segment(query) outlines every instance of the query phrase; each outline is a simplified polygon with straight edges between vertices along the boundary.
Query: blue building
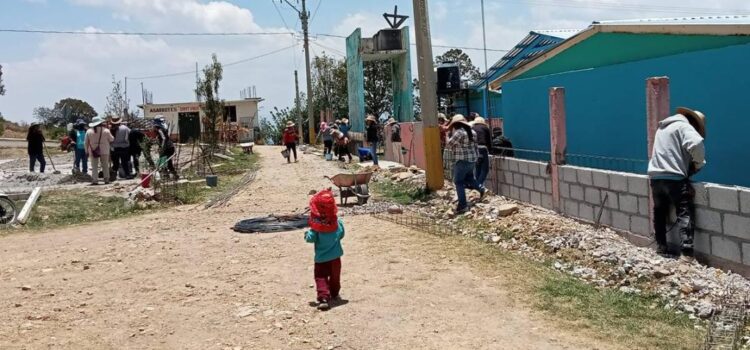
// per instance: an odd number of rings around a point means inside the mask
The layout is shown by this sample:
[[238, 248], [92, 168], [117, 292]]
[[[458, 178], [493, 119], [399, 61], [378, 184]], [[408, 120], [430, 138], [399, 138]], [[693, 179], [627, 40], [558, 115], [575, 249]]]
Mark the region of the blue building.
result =
[[[490, 89], [502, 92], [502, 111], [505, 133], [519, 149], [546, 151], [550, 150], [548, 92], [551, 87], [565, 87], [566, 93], [568, 164], [644, 173], [647, 166], [646, 97], [645, 91], [646, 79], [657, 76], [670, 77], [671, 107], [685, 106], [700, 110], [707, 115], [707, 167], [696, 179], [702, 181], [745, 186], [750, 186], [750, 112], [746, 96], [750, 90], [750, 17], [734, 17], [594, 23], [587, 29], [557, 45], [543, 55], [539, 55], [494, 79]], [[539, 158], [534, 155], [517, 152], [520, 157]]]

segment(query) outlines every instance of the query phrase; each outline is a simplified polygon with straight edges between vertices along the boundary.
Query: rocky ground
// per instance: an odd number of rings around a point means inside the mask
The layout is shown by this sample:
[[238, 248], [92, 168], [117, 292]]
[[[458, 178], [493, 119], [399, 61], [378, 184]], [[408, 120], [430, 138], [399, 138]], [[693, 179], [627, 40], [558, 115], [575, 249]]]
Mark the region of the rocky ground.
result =
[[[624, 293], [656, 295], [664, 301], [664, 308], [687, 314], [694, 319], [707, 319], [718, 310], [723, 298], [738, 300], [746, 299], [750, 293], [750, 282], [740, 275], [705, 266], [690, 260], [665, 258], [657, 255], [652, 248], [635, 246], [612, 230], [604, 227], [598, 227], [563, 217], [551, 211], [535, 207], [499, 196], [491, 196], [478, 203], [479, 194], [475, 191], [468, 196], [475, 202], [470, 212], [457, 217], [453, 212], [456, 202], [455, 190], [446, 182], [446, 190], [440, 191], [427, 201], [414, 204], [407, 209], [429, 217], [441, 225], [452, 227], [456, 233], [464, 235], [478, 235], [487, 242], [541, 261], [553, 260], [553, 267], [600, 288], [615, 288]], [[417, 169], [394, 168], [380, 173], [377, 179], [415, 186], [423, 186], [425, 174]]]
[[231, 200], [225, 208], [206, 210], [192, 205], [163, 212], [43, 232], [12, 234], [0, 239], [0, 349], [462, 349], [621, 349], [628, 348], [596, 336], [591, 330], [562, 328], [558, 322], [534, 311], [507, 285], [509, 278], [504, 272], [482, 268], [476, 257], [455, 255], [456, 245], [365, 215], [347, 215], [343, 263], [343, 295], [348, 303], [323, 313], [308, 304], [314, 300], [312, 247], [304, 242], [302, 230], [276, 234], [242, 235], [229, 229], [238, 220], [262, 215], [301, 212], [307, 205], [309, 191], [331, 186], [322, 176], [342, 172], [334, 164], [313, 156], [302, 155], [300, 163], [287, 164], [278, 156], [279, 148], [258, 147], [262, 162], [256, 180]]

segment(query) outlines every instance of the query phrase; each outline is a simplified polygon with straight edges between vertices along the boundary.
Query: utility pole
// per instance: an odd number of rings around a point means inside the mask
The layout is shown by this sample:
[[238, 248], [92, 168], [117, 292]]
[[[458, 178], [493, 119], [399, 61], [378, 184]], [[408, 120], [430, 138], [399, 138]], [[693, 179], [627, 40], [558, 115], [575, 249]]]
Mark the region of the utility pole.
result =
[[302, 6], [301, 10], [299, 10], [288, 0], [282, 0], [280, 1], [285, 2], [296, 11], [298, 12], [301, 21], [303, 32], [306, 70], [307, 90], [307, 109], [308, 119], [309, 135], [308, 139], [310, 144], [315, 144], [315, 127], [313, 109], [313, 105], [312, 82], [310, 61], [309, 48], [309, 41], [308, 37], [309, 31], [309, 27], [308, 29], [310, 15], [307, 11], [306, 6], [306, 0], [301, 0]]
[[141, 82], [142, 97], [142, 101], [144, 108], [144, 116], [145, 118], [145, 114], [146, 108], [145, 110], [146, 100], [146, 96], [143, 82]]
[[490, 78], [488, 68], [487, 50], [486, 43], [485, 13], [484, 6], [484, 0], [481, 0], [482, 22], [483, 44], [484, 57], [485, 75], [485, 87], [483, 97], [483, 118], [489, 118], [489, 81]]
[[427, 0], [413, 0], [413, 6], [418, 65], [420, 99], [422, 104], [422, 115], [424, 135], [424, 148], [426, 163], [427, 190], [435, 191], [443, 188], [444, 183], [442, 157], [440, 141], [440, 133], [437, 121], [437, 103], [436, 84], [433, 63], [433, 55], [429, 22]]
[[295, 101], [297, 112], [297, 120], [298, 132], [300, 136], [301, 138], [303, 134], [302, 117], [302, 113], [300, 103], [299, 87], [298, 80], [298, 73], [296, 69], [294, 72], [295, 82], [296, 96]]
[[129, 108], [129, 103], [127, 95], [128, 84], [128, 78], [124, 76], [124, 104], [125, 104], [123, 112], [123, 119], [127, 121], [129, 117], [129, 112], [128, 114]]

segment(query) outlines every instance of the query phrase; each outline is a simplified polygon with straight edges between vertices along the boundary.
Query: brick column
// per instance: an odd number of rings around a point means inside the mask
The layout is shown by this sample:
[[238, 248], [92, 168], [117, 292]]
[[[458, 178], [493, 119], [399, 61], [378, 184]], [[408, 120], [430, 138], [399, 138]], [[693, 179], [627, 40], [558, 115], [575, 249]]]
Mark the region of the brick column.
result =
[[[646, 80], [647, 122], [647, 136], [648, 144], [647, 152], [649, 161], [652, 155], [654, 143], [655, 134], [658, 128], [658, 123], [670, 115], [670, 98], [669, 77], [653, 77]], [[653, 196], [649, 187], [649, 216], [650, 222], [653, 222]], [[653, 226], [650, 231], [653, 235]]]
[[562, 208], [560, 197], [560, 192], [559, 165], [564, 165], [567, 144], [566, 135], [565, 91], [563, 87], [554, 87], [550, 89], [549, 96], [550, 120], [551, 154], [550, 162], [552, 186], [552, 201], [553, 207], [556, 211], [561, 212]]

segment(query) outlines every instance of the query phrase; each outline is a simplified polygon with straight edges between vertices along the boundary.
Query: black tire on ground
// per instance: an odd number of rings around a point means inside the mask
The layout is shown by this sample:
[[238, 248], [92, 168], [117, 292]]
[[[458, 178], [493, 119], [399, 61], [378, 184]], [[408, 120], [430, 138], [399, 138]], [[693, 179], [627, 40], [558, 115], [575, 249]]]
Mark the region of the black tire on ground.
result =
[[4, 197], [0, 197], [0, 226], [8, 225], [12, 224], [15, 220], [17, 214], [17, 210], [14, 202], [8, 198]]

